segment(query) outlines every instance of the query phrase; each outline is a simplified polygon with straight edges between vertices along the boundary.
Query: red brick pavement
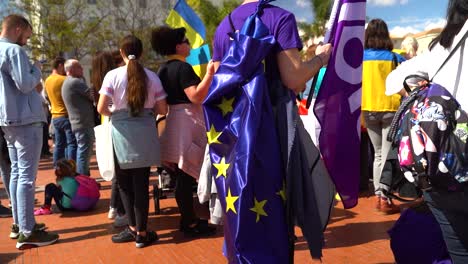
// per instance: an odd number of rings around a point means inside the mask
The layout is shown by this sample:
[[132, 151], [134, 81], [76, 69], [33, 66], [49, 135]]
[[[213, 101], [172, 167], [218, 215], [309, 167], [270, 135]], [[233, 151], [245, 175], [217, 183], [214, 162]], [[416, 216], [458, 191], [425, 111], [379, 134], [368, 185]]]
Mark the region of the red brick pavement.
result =
[[[107, 219], [107, 215], [110, 193], [110, 183], [102, 182], [101, 200], [96, 209], [90, 212], [80, 213], [75, 212], [57, 213], [45, 216], [38, 216], [36, 220], [47, 224], [50, 230], [60, 234], [60, 241], [53, 245], [20, 251], [15, 248], [15, 241], [8, 238], [11, 222], [11, 218], [0, 219], [0, 263], [145, 263], [181, 263], [185, 264], [190, 263], [198, 264], [203, 263], [227, 263], [221, 252], [223, 240], [221, 227], [215, 236], [201, 239], [187, 239], [177, 230], [179, 217], [176, 204], [173, 198], [161, 200], [161, 207], [164, 212], [160, 215], [150, 215], [149, 228], [157, 231], [160, 237], [160, 241], [151, 246], [141, 249], [136, 249], [134, 243], [120, 244], [113, 244], [110, 236], [120, 230], [111, 226], [112, 220]], [[344, 210], [340, 204], [335, 207], [328, 227], [325, 233], [326, 243], [323, 253], [323, 263], [339, 264], [394, 263], [386, 231], [392, 226], [398, 215], [387, 216], [376, 213], [372, 208], [372, 199], [365, 197], [359, 199], [359, 206], [350, 210]], [[309, 254], [307, 244], [297, 228], [298, 238], [295, 253], [295, 263], [313, 263]], [[37, 182], [37, 186], [42, 186], [54, 180], [51, 159], [41, 161]], [[35, 196], [42, 202], [44, 193], [40, 189]], [[94, 163], [92, 177], [98, 177], [98, 172]], [[154, 212], [153, 203], [151, 199], [150, 212]], [[4, 198], [1, 203], [8, 204]]]

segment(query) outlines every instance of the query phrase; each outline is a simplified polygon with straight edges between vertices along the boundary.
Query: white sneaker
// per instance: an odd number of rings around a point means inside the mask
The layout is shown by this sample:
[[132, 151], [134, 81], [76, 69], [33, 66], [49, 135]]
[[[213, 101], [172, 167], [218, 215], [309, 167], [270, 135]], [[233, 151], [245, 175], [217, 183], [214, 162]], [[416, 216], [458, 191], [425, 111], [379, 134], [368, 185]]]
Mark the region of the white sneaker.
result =
[[122, 215], [124, 216], [117, 215], [115, 218], [113, 225], [115, 227], [123, 227], [128, 225], [128, 219], [126, 215]]
[[117, 209], [112, 207], [110, 207], [108, 214], [108, 218], [111, 219], [115, 219], [117, 215]]

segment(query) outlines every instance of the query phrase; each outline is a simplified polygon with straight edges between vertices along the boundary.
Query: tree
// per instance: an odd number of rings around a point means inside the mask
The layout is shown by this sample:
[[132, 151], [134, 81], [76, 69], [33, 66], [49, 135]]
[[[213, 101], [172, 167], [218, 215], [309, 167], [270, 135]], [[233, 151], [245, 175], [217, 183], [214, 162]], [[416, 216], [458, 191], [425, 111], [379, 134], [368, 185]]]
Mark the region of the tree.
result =
[[[122, 0], [112, 0], [112, 4], [108, 7], [110, 14], [109, 19], [105, 22], [114, 25], [113, 38], [108, 40], [108, 47], [111, 49], [117, 49], [118, 45], [117, 41], [128, 34], [133, 34], [142, 40], [144, 49], [142, 62], [152, 68], [156, 68], [154, 63], [158, 64], [158, 62], [153, 59], [158, 57], [152, 50], [150, 42], [151, 38], [151, 29], [164, 23], [164, 22], [168, 15], [170, 10], [175, 5], [175, 0], [165, 1], [139, 0], [126, 1]], [[108, 29], [112, 27], [104, 26]]]
[[313, 30], [313, 24], [305, 22], [298, 21], [297, 24], [297, 26], [301, 35], [300, 35], [302, 42], [305, 42], [312, 38], [316, 37], [316, 35], [314, 31]]
[[315, 36], [323, 36], [325, 33], [326, 28], [325, 27], [328, 19], [329, 19], [331, 11], [332, 4], [332, 0], [310, 0], [311, 5], [313, 9], [315, 16], [314, 21], [312, 24], [312, 31]]
[[17, 2], [17, 7], [24, 12], [33, 26], [35, 33], [31, 36], [32, 57], [44, 57], [51, 59], [59, 55], [66, 55], [79, 59], [101, 48], [103, 45], [96, 45], [102, 37], [99, 34], [101, 25], [109, 14], [101, 11], [106, 9], [98, 7], [94, 8], [90, 7], [87, 0], [75, 0], [71, 1], [63, 0], [22, 0]]
[[241, 0], [224, 0], [219, 7], [214, 4], [208, 0], [187, 0], [187, 2], [195, 11], [200, 17], [204, 23], [206, 30], [207, 37], [206, 38], [205, 43], [211, 44], [213, 39], [214, 34], [217, 27], [224, 18], [243, 1]]

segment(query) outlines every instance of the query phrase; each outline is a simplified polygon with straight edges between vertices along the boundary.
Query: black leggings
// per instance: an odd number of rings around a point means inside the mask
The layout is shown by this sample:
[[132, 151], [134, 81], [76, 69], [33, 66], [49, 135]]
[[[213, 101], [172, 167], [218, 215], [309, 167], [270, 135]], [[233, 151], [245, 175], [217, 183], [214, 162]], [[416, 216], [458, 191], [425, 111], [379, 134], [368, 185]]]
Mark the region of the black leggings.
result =
[[127, 169], [121, 169], [116, 158], [115, 161], [115, 174], [118, 187], [120, 191], [120, 195], [126, 214], [128, 218], [129, 226], [136, 227], [137, 232], [142, 232], [146, 231], [147, 227], [149, 204], [149, 185], [150, 167]]
[[45, 190], [45, 200], [44, 205], [50, 207], [52, 203], [53, 198], [58, 208], [62, 211], [72, 210], [70, 209], [72, 208], [67, 208], [63, 207], [62, 203], [62, 199], [64, 195], [60, 187], [53, 183], [50, 183], [46, 185]]
[[178, 168], [177, 167], [176, 172], [176, 177], [175, 196], [176, 200], [181, 216], [181, 227], [185, 228], [194, 223], [197, 219], [194, 209], [193, 192], [194, 178], [188, 174]]

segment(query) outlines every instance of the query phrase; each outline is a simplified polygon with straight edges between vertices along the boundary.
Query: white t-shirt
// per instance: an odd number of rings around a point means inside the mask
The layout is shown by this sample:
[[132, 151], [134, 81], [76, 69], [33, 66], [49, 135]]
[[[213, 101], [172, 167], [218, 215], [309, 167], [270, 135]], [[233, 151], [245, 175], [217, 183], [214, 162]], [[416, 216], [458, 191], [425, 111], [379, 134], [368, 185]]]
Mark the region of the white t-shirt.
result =
[[[99, 93], [107, 96], [111, 98], [114, 105], [114, 110], [127, 109], [127, 98], [126, 93], [128, 81], [127, 76], [127, 66], [123, 66], [110, 71], [106, 75], [103, 81], [102, 86]], [[160, 80], [156, 73], [144, 68], [148, 79], [147, 88], [148, 94], [147, 99], [145, 103], [144, 108], [153, 108], [157, 101], [165, 99], [167, 95], [164, 90]]]

